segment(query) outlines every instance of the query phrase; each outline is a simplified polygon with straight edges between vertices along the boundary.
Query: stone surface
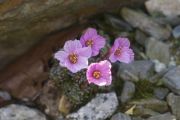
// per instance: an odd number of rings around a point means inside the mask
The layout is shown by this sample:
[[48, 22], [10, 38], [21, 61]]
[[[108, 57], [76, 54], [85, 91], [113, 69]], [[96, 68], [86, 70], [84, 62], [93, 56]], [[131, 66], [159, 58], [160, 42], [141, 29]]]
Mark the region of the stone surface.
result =
[[110, 25], [114, 28], [121, 31], [132, 31], [132, 27], [127, 23], [117, 16], [115, 16], [111, 14], [106, 14], [104, 15], [105, 19], [105, 22]]
[[159, 99], [162, 100], [165, 98], [166, 98], [167, 94], [168, 96], [169, 90], [166, 88], [162, 88], [158, 87], [160, 88], [155, 88], [154, 91], [154, 96]]
[[129, 101], [133, 96], [135, 92], [135, 84], [132, 82], [128, 81], [127, 80], [124, 84], [122, 92], [120, 98], [121, 103], [125, 103]]
[[167, 39], [169, 38], [171, 34], [171, 30], [170, 26], [163, 26], [158, 23], [154, 20], [146, 15], [145, 13], [141, 12], [140, 12], [126, 8], [124, 8], [121, 10], [121, 14], [124, 19], [133, 26], [133, 27], [138, 28], [143, 31], [152, 36], [158, 39]]
[[119, 70], [117, 74], [119, 77], [125, 80], [134, 80], [143, 79], [147, 79], [153, 74], [154, 70], [154, 63], [150, 61], [146, 60], [137, 60], [139, 61], [135, 61], [129, 64], [120, 63], [119, 66]]
[[166, 113], [164, 114], [153, 116], [147, 119], [148, 120], [176, 120], [176, 117], [170, 113]]
[[179, 25], [175, 27], [172, 32], [174, 37], [176, 38], [180, 38], [180, 25]]
[[11, 100], [11, 97], [9, 93], [5, 91], [0, 91], [0, 98], [3, 98], [5, 100]]
[[128, 104], [130, 104], [138, 106], [142, 106], [143, 108], [150, 109], [156, 112], [164, 113], [164, 112], [168, 111], [168, 106], [166, 102], [164, 101], [153, 98], [147, 98], [149, 99], [144, 99], [133, 101]]
[[140, 117], [133, 117], [132, 120], [146, 120]]
[[166, 69], [166, 65], [164, 63], [160, 62], [158, 61], [160, 60], [153, 60], [153, 61], [155, 65], [155, 72], [159, 73], [160, 72]]
[[146, 42], [147, 38], [147, 35], [141, 31], [140, 30], [136, 30], [135, 35], [135, 39], [140, 45], [145, 46], [145, 45], [147, 41]]
[[112, 116], [113, 117], [109, 120], [131, 120], [131, 117], [130, 116], [119, 112], [119, 113], [116, 114]]
[[160, 61], [161, 62], [168, 64], [170, 60], [170, 48], [168, 44], [164, 43], [153, 38], [149, 38], [147, 43], [146, 46], [146, 52], [147, 56], [151, 59], [156, 59]]
[[51, 80], [47, 82], [44, 86], [41, 93], [40, 94], [37, 100], [36, 99], [36, 103], [40, 106], [43, 106], [44, 110], [45, 113], [50, 116], [56, 117], [60, 115], [58, 108], [59, 101], [61, 97], [62, 94], [61, 91], [60, 92]]
[[148, 117], [156, 115], [157, 115], [161, 114], [159, 113], [147, 108], [145, 108], [142, 106], [136, 106], [133, 111], [133, 115], [135, 116]]
[[163, 80], [164, 85], [168, 87], [170, 89], [175, 93], [180, 95], [180, 66], [177, 66], [177, 67], [168, 71], [164, 76], [162, 80]]
[[170, 93], [167, 98], [167, 101], [170, 107], [171, 107], [172, 113], [176, 116], [178, 120], [180, 120], [180, 96], [175, 95], [172, 93]]
[[67, 117], [67, 119], [72, 120], [103, 120], [111, 116], [113, 113], [117, 108], [118, 104], [118, 100], [116, 94], [113, 92], [109, 93], [101, 94], [97, 94], [95, 98], [91, 100], [88, 104], [81, 108], [75, 113], [69, 114]]
[[35, 109], [29, 108], [25, 106], [13, 104], [11, 105], [10, 105], [6, 107], [0, 109], [0, 120], [46, 120], [46, 118], [44, 114], [43, 114], [39, 111]]
[[159, 13], [169, 17], [172, 16], [179, 16], [180, 14], [180, 6], [179, 8], [180, 4], [180, 1], [178, 0], [171, 0], [173, 1], [167, 0], [148, 0], [145, 4], [146, 7], [149, 13], [154, 14], [156, 13], [157, 14]]

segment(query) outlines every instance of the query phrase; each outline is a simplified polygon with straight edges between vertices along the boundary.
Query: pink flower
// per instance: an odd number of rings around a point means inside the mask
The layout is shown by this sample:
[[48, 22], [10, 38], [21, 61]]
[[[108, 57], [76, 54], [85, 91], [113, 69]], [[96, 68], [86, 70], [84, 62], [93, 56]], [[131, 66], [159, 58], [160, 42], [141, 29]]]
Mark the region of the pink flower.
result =
[[134, 60], [134, 54], [133, 50], [128, 47], [130, 47], [130, 43], [128, 39], [126, 38], [122, 38], [120, 37], [116, 39], [112, 48], [111, 49], [110, 57], [109, 58], [111, 62], [116, 62], [117, 60], [121, 62], [128, 63], [129, 63]]
[[67, 68], [68, 69], [72, 72], [75, 73], [81, 70], [82, 69], [87, 68], [88, 66], [88, 58], [91, 56], [92, 52], [91, 48], [89, 47], [82, 47], [82, 46], [79, 40], [70, 40], [66, 42], [64, 46], [64, 50], [61, 50], [56, 52], [54, 57], [58, 60], [60, 61], [60, 65]]
[[84, 48], [85, 47], [90, 46], [92, 50], [92, 56], [95, 56], [99, 54], [100, 49], [104, 47], [105, 45], [105, 38], [97, 34], [97, 33], [96, 29], [92, 28], [88, 28], [82, 36], [81, 35], [80, 41]]
[[94, 63], [90, 64], [87, 70], [86, 75], [89, 85], [91, 83], [93, 83], [99, 86], [110, 85], [112, 81], [111, 68], [111, 63], [109, 61], [105, 60], [103, 61], [98, 62], [100, 63]]

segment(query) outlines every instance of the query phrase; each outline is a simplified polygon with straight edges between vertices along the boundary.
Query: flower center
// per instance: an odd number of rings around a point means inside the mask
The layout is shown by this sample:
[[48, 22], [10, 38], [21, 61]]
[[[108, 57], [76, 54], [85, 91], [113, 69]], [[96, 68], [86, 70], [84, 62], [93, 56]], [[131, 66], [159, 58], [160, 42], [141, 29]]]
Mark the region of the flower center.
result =
[[121, 48], [119, 48], [117, 49], [116, 50], [114, 54], [117, 56], [120, 56], [121, 54]]
[[96, 71], [93, 72], [93, 77], [97, 79], [99, 79], [101, 76], [101, 72], [96, 70]]
[[76, 54], [74, 53], [70, 54], [68, 57], [70, 62], [74, 64], [78, 62], [77, 61], [78, 59]]
[[93, 41], [91, 40], [87, 40], [85, 43], [86, 46], [92, 46], [93, 45]]

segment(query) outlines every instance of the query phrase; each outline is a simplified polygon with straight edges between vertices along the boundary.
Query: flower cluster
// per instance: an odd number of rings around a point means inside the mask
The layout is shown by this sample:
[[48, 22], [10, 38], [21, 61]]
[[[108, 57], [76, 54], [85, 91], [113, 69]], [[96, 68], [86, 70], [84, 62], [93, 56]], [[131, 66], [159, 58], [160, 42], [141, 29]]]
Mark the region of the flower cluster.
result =
[[[112, 80], [111, 68], [111, 64], [108, 60], [104, 60], [97, 63], [91, 63], [89, 66], [88, 59], [91, 57], [97, 56], [102, 48], [104, 48], [106, 43], [106, 39], [97, 33], [96, 29], [92, 28], [88, 28], [80, 38], [80, 40], [70, 40], [66, 42], [62, 50], [57, 51], [54, 56], [59, 62], [61, 66], [65, 67], [73, 73], [75, 73], [83, 69], [87, 69], [86, 74], [87, 79], [89, 84], [91, 83], [95, 84], [99, 86], [106, 86], [111, 84]], [[129, 63], [134, 60], [134, 54], [132, 50], [131, 48], [130, 50], [130, 43], [128, 39], [119, 37], [120, 38], [115, 39], [114, 45], [111, 48], [108, 56], [110, 61], [113, 63], [117, 61], [123, 62], [125, 63]]]

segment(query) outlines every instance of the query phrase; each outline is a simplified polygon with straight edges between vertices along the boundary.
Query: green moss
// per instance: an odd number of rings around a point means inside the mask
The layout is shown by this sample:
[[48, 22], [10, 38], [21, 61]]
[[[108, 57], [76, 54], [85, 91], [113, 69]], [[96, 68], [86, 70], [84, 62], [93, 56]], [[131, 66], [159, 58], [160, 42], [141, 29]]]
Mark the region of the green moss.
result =
[[153, 95], [153, 90], [155, 86], [155, 85], [150, 82], [147, 80], [139, 80], [139, 81], [135, 83], [136, 87], [136, 91], [134, 97], [134, 99], [144, 99], [151, 98]]

